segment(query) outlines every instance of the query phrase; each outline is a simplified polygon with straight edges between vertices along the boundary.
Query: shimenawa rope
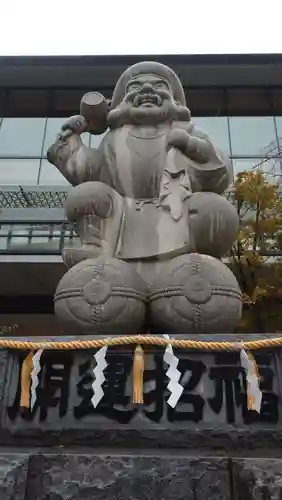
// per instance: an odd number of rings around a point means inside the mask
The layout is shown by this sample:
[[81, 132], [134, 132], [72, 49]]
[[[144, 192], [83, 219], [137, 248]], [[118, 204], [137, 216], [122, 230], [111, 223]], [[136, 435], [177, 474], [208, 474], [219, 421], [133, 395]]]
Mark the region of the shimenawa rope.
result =
[[40, 341], [0, 339], [0, 349], [36, 350], [40, 349], [57, 350], [98, 349], [105, 346], [146, 345], [165, 347], [170, 344], [174, 347], [184, 349], [212, 351], [238, 351], [239, 349], [252, 350], [256, 350], [268, 348], [278, 347], [282, 346], [282, 337], [276, 337], [254, 340], [238, 342], [222, 341], [211, 341], [189, 340], [170, 338], [169, 340], [162, 337], [147, 335], [135, 335], [131, 336], [112, 337], [101, 339], [54, 341]]

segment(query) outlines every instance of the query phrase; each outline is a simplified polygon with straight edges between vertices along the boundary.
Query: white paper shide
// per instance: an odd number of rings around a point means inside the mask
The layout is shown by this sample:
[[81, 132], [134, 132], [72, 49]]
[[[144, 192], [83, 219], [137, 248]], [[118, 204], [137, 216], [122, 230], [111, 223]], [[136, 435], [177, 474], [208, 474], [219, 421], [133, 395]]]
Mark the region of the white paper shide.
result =
[[30, 407], [31, 411], [33, 410], [35, 403], [37, 399], [37, 389], [39, 382], [39, 376], [41, 369], [41, 357], [43, 352], [42, 348], [41, 350], [39, 350], [33, 355], [32, 360], [31, 384], [31, 394]]
[[91, 401], [94, 408], [96, 408], [103, 397], [104, 393], [102, 386], [105, 380], [104, 370], [107, 366], [106, 355], [107, 350], [107, 346], [103, 346], [99, 351], [98, 350], [94, 356], [95, 362], [96, 360], [96, 365], [93, 371], [94, 380], [92, 386], [93, 391], [93, 395]]
[[[166, 374], [169, 380], [168, 389], [171, 394], [167, 402], [168, 405], [174, 408], [179, 400], [184, 390], [182, 386], [179, 382], [181, 375], [180, 371], [177, 368], [179, 362], [178, 358], [174, 354], [173, 349], [171, 344], [168, 344], [165, 351], [163, 359], [169, 367]], [[165, 339], [169, 340], [169, 335], [164, 335]]]

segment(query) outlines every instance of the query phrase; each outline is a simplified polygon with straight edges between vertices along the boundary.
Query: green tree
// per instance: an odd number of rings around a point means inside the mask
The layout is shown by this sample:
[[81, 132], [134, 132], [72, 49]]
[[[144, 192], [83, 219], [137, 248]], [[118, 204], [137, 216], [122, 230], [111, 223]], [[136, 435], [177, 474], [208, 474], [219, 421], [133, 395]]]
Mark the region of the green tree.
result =
[[237, 240], [234, 244], [229, 255], [231, 267], [239, 282], [244, 298], [244, 314], [238, 329], [242, 331], [263, 332], [272, 332], [282, 330], [282, 261], [281, 257], [282, 237], [282, 199], [278, 186], [270, 181], [270, 177], [266, 175], [259, 168], [252, 171], [239, 174], [229, 195], [229, 199], [236, 207], [240, 222], [240, 227]]

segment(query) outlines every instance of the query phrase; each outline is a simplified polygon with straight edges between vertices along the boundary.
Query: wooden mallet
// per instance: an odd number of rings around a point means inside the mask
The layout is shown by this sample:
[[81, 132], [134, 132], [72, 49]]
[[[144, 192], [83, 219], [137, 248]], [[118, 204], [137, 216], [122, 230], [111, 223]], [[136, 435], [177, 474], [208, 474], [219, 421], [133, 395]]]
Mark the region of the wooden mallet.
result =
[[80, 105], [80, 113], [85, 119], [89, 125], [88, 132], [93, 135], [100, 135], [104, 133], [108, 128], [107, 123], [107, 117], [110, 103], [103, 95], [97, 92], [89, 92], [84, 95], [81, 100]]

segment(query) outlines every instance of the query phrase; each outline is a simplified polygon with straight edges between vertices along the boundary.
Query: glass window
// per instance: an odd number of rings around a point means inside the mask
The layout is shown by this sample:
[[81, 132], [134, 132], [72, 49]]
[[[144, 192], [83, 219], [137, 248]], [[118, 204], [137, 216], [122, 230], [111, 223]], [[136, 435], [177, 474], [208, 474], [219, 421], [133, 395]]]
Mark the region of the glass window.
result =
[[282, 117], [278, 116], [275, 117], [276, 125], [277, 129], [278, 137], [282, 138]]
[[1, 125], [0, 132], [0, 156], [41, 156], [42, 147], [46, 118], [4, 118]]
[[50, 238], [50, 229], [45, 229], [44, 225], [43, 227], [39, 228], [32, 227], [31, 236], [31, 242], [29, 243], [36, 244], [45, 244], [49, 242]]
[[231, 149], [233, 155], [243, 156], [246, 155], [250, 156], [269, 155], [273, 155], [277, 154], [277, 146], [276, 135], [273, 117], [230, 117]]
[[[54, 143], [60, 131], [62, 125], [66, 122], [67, 118], [48, 118], [47, 120], [47, 124], [44, 142], [43, 155], [46, 156], [48, 148]], [[81, 135], [82, 140], [86, 146], [89, 146], [90, 138], [90, 134], [86, 133]]]
[[43, 154], [46, 155], [47, 151], [48, 148], [54, 143], [63, 123], [66, 121], [66, 118], [48, 118], [47, 121], [46, 131], [44, 141]]
[[103, 135], [91, 135], [90, 138], [90, 146], [93, 148], [98, 148], [105, 134], [101, 134]]
[[279, 116], [275, 117], [277, 130], [278, 140], [278, 146], [281, 154], [282, 150], [282, 117]]
[[9, 238], [7, 243], [7, 247], [13, 247], [17, 246], [26, 245], [29, 243], [29, 229], [21, 225], [17, 226], [18, 225], [14, 225], [10, 226], [10, 238]]
[[88, 147], [90, 146], [90, 134], [88, 133], [83, 133], [82, 135], [81, 133], [81, 138], [83, 143]]
[[40, 161], [39, 159], [0, 159], [0, 185], [36, 185], [38, 176]]
[[206, 132], [216, 147], [218, 147], [226, 153], [230, 155], [230, 150], [229, 139], [227, 117], [198, 117], [193, 119], [195, 126], [204, 132]]
[[8, 242], [8, 234], [7, 225], [0, 225], [0, 250], [4, 250], [7, 248]]
[[68, 182], [55, 166], [50, 164], [47, 160], [43, 159], [42, 162], [40, 173], [39, 184], [42, 185], [48, 185], [59, 186], [67, 184], [69, 184]]
[[249, 159], [233, 159], [234, 176], [236, 177], [236, 174], [246, 171], [250, 171], [259, 168], [263, 172], [269, 175], [269, 180], [277, 182], [282, 182], [282, 158], [266, 158], [264, 159], [260, 158], [252, 159], [248, 158]]
[[75, 244], [79, 238], [78, 237], [78, 236], [73, 229], [67, 229], [64, 235], [64, 246], [67, 245], [68, 247]]

